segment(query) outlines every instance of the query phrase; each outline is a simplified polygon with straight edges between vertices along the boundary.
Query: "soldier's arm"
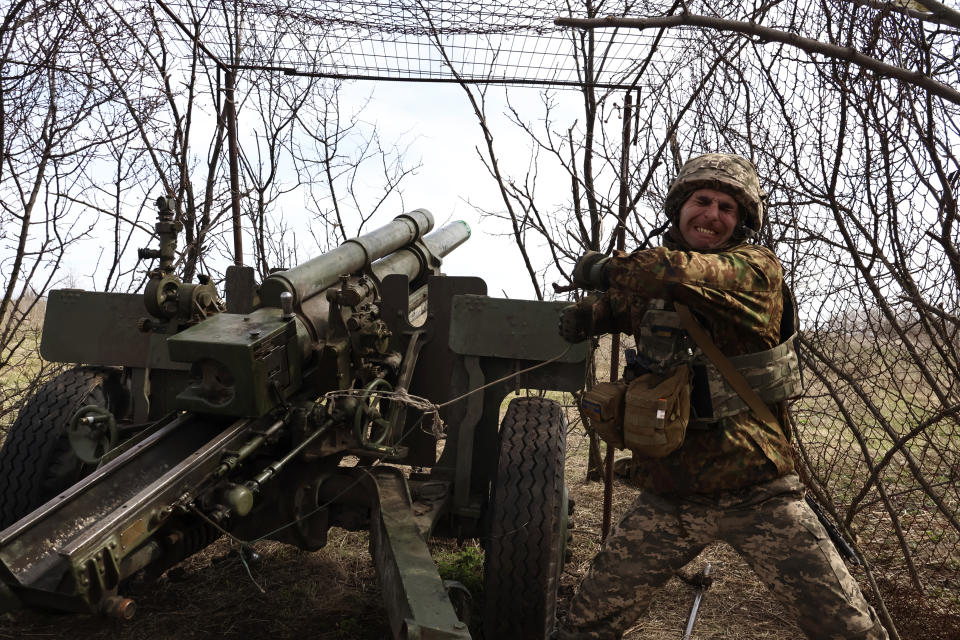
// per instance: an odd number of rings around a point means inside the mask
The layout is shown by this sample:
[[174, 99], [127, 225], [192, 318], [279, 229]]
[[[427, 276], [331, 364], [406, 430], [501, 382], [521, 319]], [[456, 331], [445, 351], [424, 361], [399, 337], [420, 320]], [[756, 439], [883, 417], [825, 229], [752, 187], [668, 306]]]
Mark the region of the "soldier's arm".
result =
[[662, 247], [635, 252], [626, 256], [612, 257], [609, 261], [606, 274], [609, 280], [608, 298], [612, 316], [630, 315], [629, 325], [637, 325], [648, 300], [655, 298], [677, 300], [720, 319], [726, 316], [742, 318], [744, 314], [761, 314], [767, 309], [770, 295], [780, 295], [782, 268], [774, 254], [764, 247], [745, 245], [728, 252], [705, 253], [670, 249]]
[[588, 337], [619, 330], [609, 302], [608, 296], [604, 294], [588, 296], [567, 307], [562, 310], [559, 323], [559, 333], [566, 340], [570, 342], [579, 342], [584, 340]]

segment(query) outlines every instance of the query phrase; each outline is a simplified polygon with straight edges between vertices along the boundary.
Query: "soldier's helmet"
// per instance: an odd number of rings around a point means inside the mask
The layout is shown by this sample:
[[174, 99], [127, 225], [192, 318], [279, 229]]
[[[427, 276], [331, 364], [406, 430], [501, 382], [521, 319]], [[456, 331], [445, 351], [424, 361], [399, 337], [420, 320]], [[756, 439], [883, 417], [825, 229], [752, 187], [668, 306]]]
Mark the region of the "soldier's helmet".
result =
[[691, 159], [682, 166], [676, 179], [672, 182], [664, 204], [666, 214], [671, 220], [675, 220], [682, 205], [694, 191], [705, 188], [714, 189], [728, 193], [737, 201], [743, 214], [741, 219], [743, 224], [754, 231], [759, 231], [763, 222], [763, 204], [766, 194], [761, 190], [757, 173], [753, 163], [743, 157], [732, 154], [709, 153]]

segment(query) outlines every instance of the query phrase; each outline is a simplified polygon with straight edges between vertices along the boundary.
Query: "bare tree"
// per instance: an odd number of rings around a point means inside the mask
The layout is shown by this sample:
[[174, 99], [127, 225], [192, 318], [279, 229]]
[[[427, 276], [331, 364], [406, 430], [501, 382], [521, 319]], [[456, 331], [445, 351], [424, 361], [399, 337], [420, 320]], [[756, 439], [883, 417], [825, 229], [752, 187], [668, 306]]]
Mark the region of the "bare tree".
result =
[[2, 296], [0, 300], [0, 373], [3, 377], [0, 420], [12, 415], [20, 398], [48, 374], [51, 366], [36, 357], [45, 291], [63, 277], [57, 270], [68, 251], [98, 223], [96, 214], [82, 217], [76, 198], [92, 188], [88, 176], [102, 156], [94, 140], [105, 140], [117, 145], [129, 138], [129, 131], [114, 119], [102, 115], [116, 95], [110, 86], [100, 82], [98, 66], [79, 55], [84, 43], [78, 29], [82, 17], [78, 6], [55, 3], [21, 1], [10, 7], [0, 27], [0, 211], [2, 234]]
[[[178, 274], [187, 282], [204, 272], [216, 275], [235, 257], [229, 240], [233, 200], [228, 139], [230, 107], [240, 114], [237, 189], [244, 217], [242, 235], [252, 241], [244, 258], [264, 275], [272, 268], [289, 265], [298, 250], [310, 254], [356, 233], [378, 211], [402, 201], [401, 181], [417, 167], [407, 162], [403, 145], [384, 142], [374, 127], [357, 116], [341, 116], [337, 97], [342, 84], [315, 78], [287, 78], [268, 68], [242, 67], [241, 59], [270, 59], [280, 41], [312, 37], [305, 24], [278, 20], [275, 30], [258, 28], [245, 3], [190, 2], [177, 5], [182, 15], [167, 13], [158, 2], [110, 3], [22, 0], [10, 8], [0, 29], [0, 177], [3, 254], [3, 296], [0, 300], [0, 372], [32, 370], [24, 363], [39, 362], [36, 351], [40, 325], [31, 316], [50, 287], [64, 278], [59, 269], [67, 249], [90, 237], [102, 246], [92, 254], [89, 276], [100, 290], [135, 290], [143, 285], [143, 270], [133, 249], [147, 245], [152, 234], [153, 202], [158, 195], [172, 195], [178, 203], [177, 219], [184, 224]], [[13, 415], [27, 385], [9, 385], [4, 377], [2, 411]], [[298, 247], [289, 222], [315, 227], [316, 239]], [[318, 141], [334, 144], [317, 157]], [[328, 216], [330, 206], [341, 213], [337, 220]], [[232, 87], [235, 103], [226, 99]], [[228, 88], [228, 70], [235, 85]]]

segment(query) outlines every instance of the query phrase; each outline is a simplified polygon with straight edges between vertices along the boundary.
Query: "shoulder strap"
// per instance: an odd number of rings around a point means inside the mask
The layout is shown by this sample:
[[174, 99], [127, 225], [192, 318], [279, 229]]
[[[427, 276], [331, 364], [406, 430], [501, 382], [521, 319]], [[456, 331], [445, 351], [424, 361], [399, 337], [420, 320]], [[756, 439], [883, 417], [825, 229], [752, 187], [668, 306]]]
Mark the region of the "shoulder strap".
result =
[[771, 428], [784, 431], [768, 406], [764, 403], [742, 375], [719, 349], [698, 322], [686, 305], [676, 302], [674, 304], [682, 324], [694, 341], [722, 375], [727, 382], [740, 396], [753, 412]]

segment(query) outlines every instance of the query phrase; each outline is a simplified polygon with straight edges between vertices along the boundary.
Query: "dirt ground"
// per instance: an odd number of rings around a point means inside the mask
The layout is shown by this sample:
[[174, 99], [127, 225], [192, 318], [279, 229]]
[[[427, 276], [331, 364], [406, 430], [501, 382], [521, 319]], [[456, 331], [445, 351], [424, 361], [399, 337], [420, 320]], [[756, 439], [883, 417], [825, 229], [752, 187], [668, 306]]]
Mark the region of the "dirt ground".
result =
[[[327, 548], [310, 554], [279, 543], [263, 542], [254, 545], [261, 558], [249, 573], [224, 539], [148, 584], [132, 584], [127, 594], [138, 603], [135, 619], [124, 622], [97, 616], [50, 614], [22, 611], [0, 616], [0, 639], [38, 639], [49, 638], [139, 640], [185, 640], [206, 638], [283, 640], [297, 638], [378, 640], [390, 637], [375, 573], [369, 557], [367, 534], [332, 529]], [[692, 574], [708, 561], [714, 566], [715, 582], [705, 597], [693, 635], [695, 640], [791, 640], [803, 637], [796, 625], [772, 599], [741, 559], [725, 544], [708, 547], [687, 569]], [[597, 549], [602, 517], [602, 485], [585, 482], [586, 441], [575, 429], [568, 441], [567, 483], [576, 502], [574, 555], [562, 578], [559, 603], [562, 610]], [[647, 615], [624, 637], [628, 639], [675, 640], [681, 636], [694, 595], [693, 588], [675, 577], [667, 584]], [[960, 617], [917, 634], [901, 629], [903, 640], [955, 640], [960, 637]], [[619, 482], [614, 493], [614, 519], [630, 503], [635, 491]]]

